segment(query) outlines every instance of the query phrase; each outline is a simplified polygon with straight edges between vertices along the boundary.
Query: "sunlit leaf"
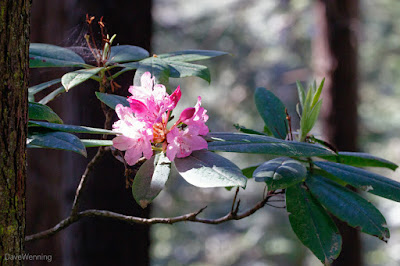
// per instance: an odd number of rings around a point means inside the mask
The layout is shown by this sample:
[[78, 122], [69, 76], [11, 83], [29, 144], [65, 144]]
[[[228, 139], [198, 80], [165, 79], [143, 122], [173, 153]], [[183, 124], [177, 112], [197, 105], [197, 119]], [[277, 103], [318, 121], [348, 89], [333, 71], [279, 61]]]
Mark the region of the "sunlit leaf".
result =
[[149, 57], [149, 52], [146, 50], [140, 47], [131, 45], [118, 45], [116, 46], [112, 46], [111, 48], [110, 57], [110, 61], [112, 62], [121, 63], [134, 61], [138, 61], [146, 58]]
[[68, 49], [61, 47], [49, 44], [35, 43], [31, 43], [29, 49], [30, 68], [47, 67], [81, 67], [86, 64], [83, 59], [79, 55], [72, 51]]
[[164, 54], [160, 54], [156, 57], [163, 59], [167, 59], [171, 61], [179, 61], [186, 62], [203, 60], [207, 59], [228, 54], [229, 53], [219, 51], [207, 50], [185, 50], [181, 51], [178, 51]]
[[84, 82], [94, 76], [104, 68], [102, 67], [95, 67], [97, 68], [86, 69], [82, 69], [72, 72], [67, 73], [62, 76], [61, 82], [65, 89], [67, 91], [72, 88]]
[[169, 176], [171, 167], [171, 163], [168, 159], [163, 152], [153, 155], [153, 156], [142, 165], [139, 169], [134, 179], [132, 186], [132, 194], [136, 201], [142, 208], [146, 208], [161, 191], [164, 187], [167, 180]]
[[303, 164], [296, 160], [286, 157], [280, 157], [267, 161], [262, 164], [254, 171], [253, 176], [257, 182], [265, 182], [268, 186], [268, 190], [273, 190], [286, 188], [292, 185], [303, 181], [306, 177], [307, 173], [307, 169]]
[[201, 78], [205, 80], [210, 83], [211, 79], [210, 77], [210, 73], [208, 67], [201, 65], [193, 64], [184, 62], [176, 61], [171, 61], [165, 60], [168, 64], [170, 72], [170, 77], [175, 78], [180, 78], [192, 76], [196, 76]]
[[212, 152], [202, 150], [200, 151], [194, 151], [189, 157], [175, 159], [174, 163], [180, 175], [189, 183], [198, 187], [230, 187], [237, 186], [244, 187], [246, 186], [247, 178], [243, 175], [241, 170], [233, 163], [225, 158]]

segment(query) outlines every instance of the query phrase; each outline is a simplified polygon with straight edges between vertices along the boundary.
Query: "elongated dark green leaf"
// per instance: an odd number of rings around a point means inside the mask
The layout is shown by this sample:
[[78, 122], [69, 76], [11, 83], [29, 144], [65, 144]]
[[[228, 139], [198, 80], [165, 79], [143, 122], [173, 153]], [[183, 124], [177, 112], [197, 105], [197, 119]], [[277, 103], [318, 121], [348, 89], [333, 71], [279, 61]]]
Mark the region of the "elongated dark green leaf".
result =
[[52, 100], [60, 94], [64, 92], [65, 92], [65, 88], [62, 86], [56, 89], [52, 92], [50, 93], [39, 101], [40, 104], [44, 104], [44, 105], [46, 104]]
[[202, 60], [208, 59], [219, 56], [228, 54], [229, 53], [219, 51], [207, 50], [185, 50], [183, 51], [179, 51], [163, 54], [158, 55], [158, 58], [165, 59], [167, 59], [171, 61], [179, 61], [186, 62]]
[[27, 141], [27, 146], [35, 148], [46, 148], [62, 150], [71, 151], [75, 152], [82, 155], [86, 157], [87, 155], [85, 147], [78, 137], [72, 134], [63, 132], [48, 132], [46, 133], [29, 135]]
[[268, 190], [273, 190], [286, 188], [294, 184], [301, 182], [305, 180], [307, 173], [307, 168], [298, 161], [287, 157], [279, 157], [266, 162], [262, 164], [254, 171], [253, 176], [257, 182], [266, 182], [268, 186]]
[[296, 184], [286, 189], [286, 198], [287, 210], [289, 214], [289, 219], [292, 229], [303, 244], [309, 248], [322, 263], [326, 264], [330, 263], [337, 258], [341, 251], [342, 239], [336, 226], [324, 209], [301, 184]]
[[288, 131], [288, 127], [286, 117], [285, 107], [281, 101], [270, 91], [264, 88], [260, 87], [256, 89], [254, 96], [256, 106], [259, 113], [263, 119], [266, 127], [272, 133], [274, 137], [281, 139], [285, 139]]
[[110, 57], [110, 61], [113, 62], [121, 63], [125, 62], [138, 61], [146, 58], [149, 57], [149, 52], [146, 50], [140, 47], [131, 45], [119, 45], [117, 46], [112, 46], [111, 48]]
[[48, 106], [37, 103], [29, 102], [28, 107], [29, 119], [36, 120], [43, 120], [54, 123], [63, 123], [62, 119], [49, 107]]
[[128, 107], [130, 106], [128, 100], [127, 102], [127, 98], [122, 96], [111, 94], [103, 93], [99, 92], [95, 92], [96, 96], [100, 101], [104, 103], [111, 108], [115, 110], [115, 108], [117, 104], [121, 104], [126, 107]]
[[146, 208], [154, 199], [161, 191], [164, 187], [167, 180], [169, 176], [171, 167], [171, 163], [162, 151], [161, 153], [154, 155], [141, 166], [138, 171], [134, 179], [132, 186], [132, 194], [136, 201], [142, 208]]
[[112, 140], [106, 140], [88, 139], [80, 139], [82, 143], [83, 143], [86, 148], [93, 147], [108, 146], [112, 146], [113, 144]]
[[68, 49], [54, 45], [38, 43], [31, 43], [29, 50], [30, 66], [31, 68], [46, 67], [82, 67], [85, 63], [83, 59], [79, 55], [72, 51]]
[[227, 187], [238, 186], [245, 187], [246, 185], [247, 179], [238, 167], [230, 161], [219, 155], [208, 151], [200, 150], [202, 151], [195, 151], [188, 157], [175, 159], [175, 165], [180, 175], [189, 183], [198, 187]]
[[237, 152], [242, 153], [257, 153], [274, 155], [296, 157], [305, 157], [325, 155], [332, 155], [334, 152], [325, 147], [318, 145], [308, 143], [292, 141], [286, 141], [267, 136], [243, 134], [238, 133], [214, 132], [207, 135], [207, 140], [212, 142], [208, 142], [208, 149], [212, 151]]
[[61, 79], [56, 79], [49, 81], [33, 86], [29, 88], [28, 87], [28, 92], [30, 95], [34, 95], [39, 92], [51, 86], [61, 82]]
[[338, 156], [320, 156], [323, 158], [329, 161], [331, 161], [349, 165], [357, 167], [381, 167], [388, 168], [392, 170], [397, 170], [395, 169], [399, 166], [394, 163], [379, 157], [377, 157], [367, 153], [355, 152], [338, 152]]
[[142, 76], [145, 72], [150, 72], [153, 78], [154, 76], [155, 78], [155, 83], [159, 84], [163, 84], [166, 86], [168, 85], [170, 70], [168, 64], [163, 60], [157, 57], [152, 57], [139, 61], [139, 66], [136, 71], [134, 78], [134, 85], [136, 86], [140, 86], [140, 80]]
[[58, 124], [45, 122], [33, 121], [29, 121], [29, 126], [38, 126], [50, 129], [57, 131], [68, 132], [73, 133], [77, 133], [98, 134], [107, 134], [116, 135], [116, 132], [114, 131], [104, 129], [96, 128], [81, 126], [70, 125], [62, 124]]
[[102, 67], [95, 67], [97, 68], [86, 69], [82, 69], [72, 72], [67, 73], [62, 76], [61, 82], [65, 89], [67, 91], [72, 88], [80, 84], [94, 76], [104, 68]]
[[306, 181], [307, 186], [312, 194], [330, 213], [349, 224], [350, 226], [358, 228], [363, 232], [371, 235], [376, 236], [382, 240], [386, 241], [390, 236], [385, 219], [381, 213], [369, 202], [349, 189], [338, 184], [328, 179], [318, 176], [310, 176]]
[[201, 78], [205, 80], [206, 80], [209, 84], [211, 80], [210, 73], [208, 67], [201, 65], [194, 64], [178, 61], [171, 61], [165, 60], [169, 66], [170, 73], [170, 77], [175, 78], [180, 78], [192, 76], [196, 76]]
[[322, 169], [357, 188], [359, 188], [373, 194], [396, 201], [400, 202], [400, 183], [393, 180], [377, 174], [358, 168], [338, 163], [317, 161], [315, 164]]

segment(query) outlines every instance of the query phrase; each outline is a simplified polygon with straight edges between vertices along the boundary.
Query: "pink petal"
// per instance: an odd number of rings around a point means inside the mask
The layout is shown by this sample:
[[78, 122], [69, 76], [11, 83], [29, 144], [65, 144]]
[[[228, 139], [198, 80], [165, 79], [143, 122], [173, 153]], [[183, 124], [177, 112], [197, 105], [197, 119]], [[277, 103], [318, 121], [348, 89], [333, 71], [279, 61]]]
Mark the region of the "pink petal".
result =
[[148, 90], [152, 90], [154, 82], [154, 78], [151, 78], [151, 73], [149, 72], [145, 72], [141, 77], [141, 87], [142, 87]]
[[137, 115], [143, 113], [147, 113], [148, 111], [148, 109], [146, 105], [142, 102], [138, 100], [134, 99], [130, 97], [128, 100], [130, 104], [130, 107], [135, 114]]
[[196, 110], [194, 109], [196, 108], [190, 107], [182, 111], [181, 115], [180, 116], [178, 121], [184, 121], [188, 119], [192, 118]]
[[128, 165], [132, 165], [131, 166], [137, 163], [137, 162], [142, 156], [142, 151], [140, 149], [132, 148], [125, 152], [125, 156], [124, 157]]
[[116, 137], [112, 140], [113, 142], [113, 146], [117, 149], [123, 151], [127, 150], [131, 148], [136, 144], [136, 140], [122, 135]]
[[169, 98], [171, 102], [170, 110], [174, 109], [179, 101], [181, 97], [181, 93], [180, 86], [178, 86], [176, 90], [171, 94]]

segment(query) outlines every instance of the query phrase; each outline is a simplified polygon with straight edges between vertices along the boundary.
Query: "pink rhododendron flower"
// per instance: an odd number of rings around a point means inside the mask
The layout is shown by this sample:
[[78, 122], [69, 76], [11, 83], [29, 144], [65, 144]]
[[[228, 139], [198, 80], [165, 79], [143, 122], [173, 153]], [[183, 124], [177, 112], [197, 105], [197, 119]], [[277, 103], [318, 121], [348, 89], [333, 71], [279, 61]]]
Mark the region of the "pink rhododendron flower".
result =
[[127, 99], [137, 118], [148, 121], [152, 123], [161, 121], [162, 117], [166, 111], [170, 111], [174, 109], [180, 99], [181, 93], [179, 85], [172, 95], [168, 94], [164, 85], [160, 84], [154, 84], [154, 78], [151, 78], [151, 74], [147, 72], [142, 75], [141, 80], [141, 86], [131, 86], [128, 91], [133, 95]]
[[153, 154], [153, 148], [161, 150], [166, 153], [168, 158], [172, 161], [176, 158], [182, 158], [190, 155], [192, 151], [204, 149], [208, 147], [207, 143], [201, 135], [206, 135], [209, 131], [205, 123], [208, 119], [206, 111], [201, 105], [201, 97], [199, 97], [195, 107], [186, 108], [181, 114], [177, 122], [168, 129], [167, 124], [170, 118], [171, 111], [175, 108], [181, 97], [180, 86], [170, 95], [166, 92], [166, 88], [161, 84], [155, 84], [153, 79], [148, 71], [141, 76], [141, 86], [130, 86], [129, 91], [132, 95], [127, 99], [131, 107], [125, 107], [120, 104], [116, 106], [116, 112], [120, 120], [114, 123], [113, 129], [121, 134], [112, 140], [115, 148], [125, 152], [124, 158], [129, 165], [133, 165], [143, 156], [150, 159]]
[[166, 154], [169, 160], [173, 161], [175, 157], [179, 158], [183, 158], [189, 156], [192, 152], [196, 150], [207, 149], [208, 145], [205, 139], [198, 135], [197, 129], [188, 127], [184, 130], [180, 130], [175, 126], [167, 135], [167, 140], [168, 144]]
[[129, 165], [133, 165], [142, 157], [142, 153], [149, 160], [153, 154], [153, 153], [150, 141], [153, 139], [153, 135], [152, 126], [145, 122], [139, 120], [134, 116], [132, 111], [129, 107], [125, 107], [120, 104], [116, 105], [116, 112], [120, 120], [119, 120], [113, 124], [113, 129], [123, 135], [118, 136], [113, 139], [113, 146], [117, 149], [122, 151], [126, 151], [124, 157], [126, 161]]
[[195, 106], [195, 111], [192, 117], [189, 118], [182, 122], [190, 127], [195, 127], [197, 128], [200, 135], [206, 135], [209, 131], [208, 127], [205, 124], [209, 117], [206, 113], [207, 111], [202, 107], [201, 106], [201, 97], [199, 96], [197, 102]]

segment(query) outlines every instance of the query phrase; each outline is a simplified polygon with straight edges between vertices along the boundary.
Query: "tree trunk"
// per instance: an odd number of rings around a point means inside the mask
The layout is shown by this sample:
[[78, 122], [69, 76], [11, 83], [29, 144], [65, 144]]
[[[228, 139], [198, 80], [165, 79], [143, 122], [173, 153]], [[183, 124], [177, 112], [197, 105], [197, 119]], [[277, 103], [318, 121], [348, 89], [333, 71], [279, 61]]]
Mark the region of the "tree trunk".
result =
[[[324, 137], [327, 141], [335, 146], [338, 150], [345, 151], [357, 151], [357, 145], [358, 122], [357, 117], [357, 88], [358, 84], [357, 43], [357, 32], [359, 12], [359, 4], [358, 0], [350, 1], [343, 0], [333, 1], [320, 0], [316, 2], [316, 28], [317, 32], [314, 42], [314, 52], [315, 72], [321, 78], [325, 76], [326, 80], [323, 92], [322, 118]], [[341, 255], [332, 265], [346, 265], [357, 266], [362, 264], [361, 251], [361, 245], [359, 233], [356, 229], [350, 228], [346, 224], [336, 220], [343, 237], [343, 246]]]
[[0, 117], [0, 240], [0, 264], [19, 265], [23, 262], [10, 256], [13, 255], [21, 255], [24, 251], [25, 223], [25, 191], [26, 169], [26, 147], [27, 125], [27, 95], [29, 63], [29, 34], [30, 0], [0, 0]]

